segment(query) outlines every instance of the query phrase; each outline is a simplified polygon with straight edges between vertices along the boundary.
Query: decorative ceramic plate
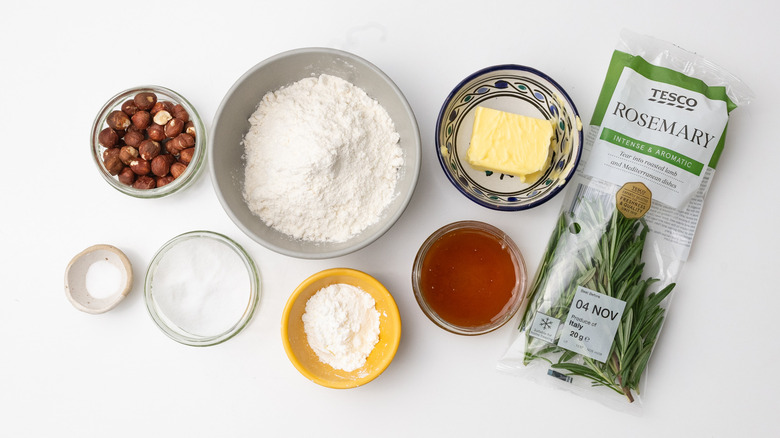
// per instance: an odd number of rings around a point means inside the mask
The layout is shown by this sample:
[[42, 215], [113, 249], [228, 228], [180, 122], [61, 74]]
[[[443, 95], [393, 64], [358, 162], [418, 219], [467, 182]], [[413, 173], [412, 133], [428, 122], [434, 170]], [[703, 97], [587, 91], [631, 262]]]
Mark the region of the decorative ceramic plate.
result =
[[[538, 70], [518, 65], [496, 65], [476, 72], [459, 83], [446, 99], [437, 120], [436, 133], [436, 147], [440, 163], [446, 175], [456, 188], [474, 202], [492, 209], [510, 211], [528, 209], [544, 203], [561, 191], [573, 174], [580, 158], [583, 140], [582, 125], [576, 108], [566, 92], [551, 78]], [[556, 121], [548, 166], [543, 170], [527, 177], [525, 183], [511, 175], [473, 169], [465, 159], [472, 132], [475, 109], [479, 106], [517, 114]]]

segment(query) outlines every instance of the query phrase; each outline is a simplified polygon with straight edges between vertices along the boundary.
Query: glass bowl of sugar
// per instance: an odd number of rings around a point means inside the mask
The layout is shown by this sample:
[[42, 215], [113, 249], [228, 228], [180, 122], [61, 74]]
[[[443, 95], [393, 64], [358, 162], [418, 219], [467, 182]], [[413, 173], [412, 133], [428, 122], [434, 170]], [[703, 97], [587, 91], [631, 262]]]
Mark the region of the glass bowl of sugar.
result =
[[232, 338], [246, 326], [252, 317], [260, 295], [260, 281], [255, 264], [240, 245], [224, 235], [208, 231], [192, 231], [177, 236], [164, 244], [151, 261], [145, 277], [145, 301], [149, 314], [162, 331], [175, 341], [192, 346], [208, 346], [218, 344]]

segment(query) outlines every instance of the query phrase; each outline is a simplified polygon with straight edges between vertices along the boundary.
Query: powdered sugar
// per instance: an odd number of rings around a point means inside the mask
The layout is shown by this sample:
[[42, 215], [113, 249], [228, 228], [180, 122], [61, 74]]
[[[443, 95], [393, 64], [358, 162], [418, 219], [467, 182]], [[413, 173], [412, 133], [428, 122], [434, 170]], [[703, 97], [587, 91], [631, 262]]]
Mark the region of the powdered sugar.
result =
[[403, 157], [398, 134], [387, 111], [361, 89], [338, 77], [322, 75], [318, 77], [306, 78], [272, 93], [266, 94], [249, 120], [251, 126], [244, 138], [246, 168], [243, 194], [248, 207], [268, 225], [295, 238], [323, 242], [343, 242], [354, 236], [379, 220], [384, 210], [393, 199]]
[[333, 284], [318, 291], [307, 301], [304, 314], [302, 318], [308, 342], [321, 361], [335, 368], [350, 372], [365, 366], [366, 359], [379, 340], [379, 313], [375, 307], [375, 300], [371, 295], [359, 288], [348, 284]]

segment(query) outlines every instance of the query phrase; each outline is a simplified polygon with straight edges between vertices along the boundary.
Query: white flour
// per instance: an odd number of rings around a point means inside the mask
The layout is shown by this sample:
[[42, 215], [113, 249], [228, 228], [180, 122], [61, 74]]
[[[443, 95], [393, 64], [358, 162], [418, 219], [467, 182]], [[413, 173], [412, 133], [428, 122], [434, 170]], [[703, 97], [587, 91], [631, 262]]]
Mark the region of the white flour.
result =
[[383, 211], [393, 199], [403, 157], [398, 134], [390, 117], [384, 108], [361, 89], [338, 77], [322, 75], [318, 77], [307, 78], [264, 96], [249, 120], [251, 126], [244, 139], [246, 169], [243, 194], [248, 207], [269, 226], [298, 239], [320, 242], [341, 242], [349, 239], [378, 221]]
[[308, 300], [302, 318], [308, 342], [321, 361], [335, 368], [350, 372], [362, 367], [379, 339], [379, 312], [375, 309], [375, 299], [360, 288], [345, 284], [334, 284], [320, 290]]

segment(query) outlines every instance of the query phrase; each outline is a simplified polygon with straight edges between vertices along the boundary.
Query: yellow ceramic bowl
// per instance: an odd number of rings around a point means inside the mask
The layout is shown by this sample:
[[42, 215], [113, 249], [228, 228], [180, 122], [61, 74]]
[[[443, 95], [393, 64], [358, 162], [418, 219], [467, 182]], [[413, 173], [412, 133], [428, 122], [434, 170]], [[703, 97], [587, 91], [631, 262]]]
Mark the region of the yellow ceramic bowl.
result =
[[[357, 387], [367, 383], [379, 376], [390, 364], [399, 346], [401, 334], [401, 321], [397, 306], [392, 296], [382, 284], [370, 275], [356, 270], [344, 268], [336, 268], [322, 271], [313, 275], [300, 284], [287, 301], [282, 320], [282, 338], [285, 350], [291, 362], [302, 375], [320, 385], [331, 388], [342, 389]], [[320, 361], [309, 345], [303, 326], [302, 317], [305, 311], [305, 306], [310, 297], [323, 288], [333, 284], [347, 284], [358, 287], [371, 295], [376, 300], [376, 308], [380, 315], [380, 329], [379, 340], [362, 368], [349, 372], [337, 369]]]

